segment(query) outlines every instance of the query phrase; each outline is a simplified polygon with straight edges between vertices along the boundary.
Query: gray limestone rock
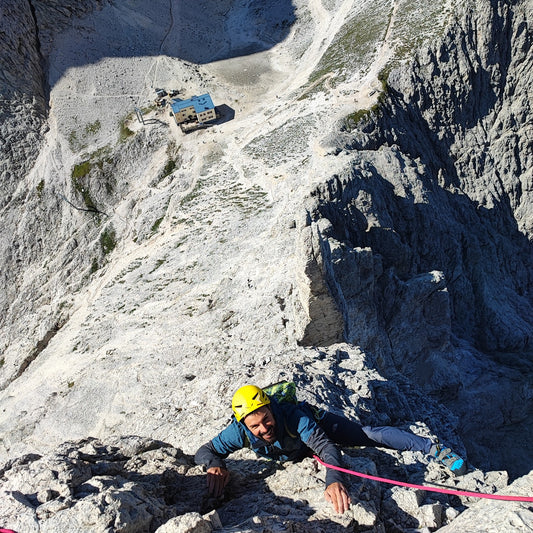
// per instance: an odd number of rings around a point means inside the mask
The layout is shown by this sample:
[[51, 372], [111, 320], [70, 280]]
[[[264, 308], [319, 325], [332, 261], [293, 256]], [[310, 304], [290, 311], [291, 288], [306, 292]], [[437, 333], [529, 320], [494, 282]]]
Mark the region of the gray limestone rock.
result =
[[[524, 502], [496, 501], [492, 500], [481, 500], [459, 515], [448, 525], [438, 530], [444, 533], [484, 533], [500, 531], [527, 532], [533, 530], [533, 511], [530, 503]], [[533, 478], [531, 474], [518, 479], [506, 489], [496, 494], [508, 495], [531, 496]]]
[[[347, 481], [353, 504], [344, 516], [335, 515], [323, 497], [325, 470], [312, 459], [281, 465], [260, 460], [248, 449], [229, 456], [228, 464], [232, 477], [223, 497], [217, 500], [207, 496], [204, 469], [193, 464], [190, 456], [163, 442], [137, 436], [114, 438], [107, 443], [93, 439], [65, 443], [45, 456], [29, 455], [8, 462], [1, 467], [0, 522], [5, 526], [20, 532], [45, 532], [50, 533], [122, 531], [126, 532], [197, 533], [213, 531], [274, 531], [286, 527], [302, 531], [342, 531], [347, 527], [379, 531], [395, 526], [405, 530], [416, 527], [435, 528], [461, 515], [465, 505], [475, 507], [471, 498], [460, 504], [455, 498], [381, 484], [355, 477]], [[345, 458], [346, 468], [365, 474], [415, 480], [425, 468], [421, 462], [408, 473], [405, 467], [415, 458], [407, 451], [402, 458], [395, 452], [388, 454], [380, 450], [351, 451]], [[459, 481], [457, 486], [465, 490], [492, 491], [506, 486], [506, 480], [494, 474], [485, 475], [475, 470]], [[523, 506], [511, 503], [504, 520], [522, 520], [526, 525], [531, 523], [531, 513]], [[426, 472], [433, 483], [446, 484], [446, 474], [435, 464]], [[531, 478], [524, 478], [505, 490], [523, 492], [531, 489]]]
[[[383, 107], [378, 114], [365, 118], [351, 135], [338, 136], [339, 148], [353, 152], [351, 165], [316, 190], [310, 219], [320, 234], [320, 251], [327, 283], [343, 315], [347, 340], [379, 355], [380, 369], [390, 376], [398, 370], [445, 402], [461, 419], [461, 432], [468, 442], [474, 459], [491, 468], [501, 467], [521, 452], [509, 450], [528, 441], [514, 438], [516, 434], [530, 435], [528, 418], [531, 408], [531, 339], [533, 335], [531, 199], [531, 129], [523, 115], [530, 110], [531, 64], [531, 29], [525, 21], [531, 16], [531, 2], [478, 1], [436, 46], [423, 48], [411, 65], [391, 71], [387, 81]], [[512, 429], [506, 444], [491, 454], [481, 450], [481, 443], [489, 444], [506, 425]], [[526, 474], [531, 465], [517, 463], [515, 473]], [[494, 398], [488, 413], [481, 400], [489, 395]], [[485, 427], [493, 412], [497, 413], [490, 428]], [[487, 44], [496, 38], [498, 45]]]
[[209, 521], [204, 519], [199, 513], [188, 513], [186, 514], [172, 519], [168, 521], [156, 530], [156, 533], [210, 533], [213, 529], [212, 525]]
[[55, 453], [45, 457], [34, 456], [22, 458], [3, 467], [0, 512], [0, 521], [18, 531], [46, 531], [50, 532], [85, 531], [106, 531], [110, 528], [115, 531], [142, 532], [152, 531], [175, 515], [200, 510], [205, 485], [200, 471], [181, 451], [154, 440], [136, 437], [124, 437], [106, 445], [94, 439], [63, 444]]
[[38, 155], [42, 140], [42, 130], [46, 127], [45, 76], [41, 66], [42, 61], [38, 41], [38, 31], [31, 5], [28, 1], [19, 2], [7, 0], [0, 7], [0, 193], [0, 207], [4, 207], [9, 202], [21, 179], [31, 168]]
[[[346, 450], [346, 464], [354, 470], [401, 480], [434, 482], [474, 491], [531, 493], [531, 473], [509, 485], [504, 466], [515, 477], [530, 471], [531, 410], [532, 260], [531, 1], [468, 1], [463, 16], [432, 45], [423, 47], [412, 63], [391, 71], [378, 105], [352, 130], [331, 133], [332, 116], [353, 108], [352, 82], [339, 84], [332, 72], [308, 84], [309, 73], [329, 55], [325, 49], [332, 29], [341, 45], [345, 18], [358, 15], [359, 2], [324, 1], [311, 10], [306, 2], [264, 2], [250, 10], [245, 2], [205, 2], [216, 20], [203, 49], [189, 17], [201, 2], [159, 2], [5, 1], [0, 5], [0, 207], [2, 211], [0, 274], [0, 451], [1, 457], [0, 524], [21, 532], [280, 531], [471, 531], [532, 530], [532, 514], [528, 505], [475, 501], [387, 487], [368, 480], [349, 480], [354, 505], [342, 518], [323, 500], [324, 472], [312, 459], [280, 467], [242, 451], [229, 458], [233, 477], [222, 499], [215, 501], [205, 495], [205, 474], [178, 445], [191, 452], [226, 425], [232, 391], [244, 380], [266, 384], [285, 378], [296, 380], [301, 398], [371, 425], [394, 424], [432, 438], [436, 435], [477, 466], [499, 468], [494, 472], [471, 471], [460, 480], [418, 453], [375, 450]], [[141, 127], [132, 116], [133, 96], [150, 101], [156, 79], [203, 93], [212, 89], [237, 117], [187, 137], [177, 137], [162, 110], [147, 111], [151, 119]], [[269, 56], [249, 53], [287, 36]], [[229, 46], [239, 57], [229, 65], [217, 55]], [[294, 6], [299, 22], [288, 36]], [[155, 438], [110, 436], [141, 432]], [[292, 86], [295, 61], [304, 65]], [[385, 14], [387, 25], [402, 13]], [[174, 57], [185, 48], [189, 59]]]
[[0, 8], [0, 207], [8, 204], [22, 177], [28, 173], [35, 163], [43, 142], [43, 137], [48, 127], [46, 120], [48, 112], [48, 82], [45, 67], [46, 56], [50, 49], [53, 35], [69, 24], [72, 17], [90, 12], [94, 7], [102, 4], [106, 0], [93, 0], [86, 2], [75, 0], [51, 2], [4, 0]]

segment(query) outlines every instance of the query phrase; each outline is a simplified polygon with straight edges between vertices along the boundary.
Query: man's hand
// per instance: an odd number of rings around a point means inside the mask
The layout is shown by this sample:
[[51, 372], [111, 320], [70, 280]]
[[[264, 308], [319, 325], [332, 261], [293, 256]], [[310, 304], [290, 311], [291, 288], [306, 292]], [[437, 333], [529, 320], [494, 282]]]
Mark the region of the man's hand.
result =
[[348, 510], [351, 502], [348, 492], [342, 483], [336, 482], [331, 484], [326, 488], [325, 495], [325, 499], [330, 502], [331, 502], [336, 512], [341, 514]]
[[211, 494], [216, 497], [221, 496], [225, 487], [229, 480], [230, 475], [228, 471], [224, 468], [220, 467], [210, 467], [207, 471], [207, 485], [209, 494]]

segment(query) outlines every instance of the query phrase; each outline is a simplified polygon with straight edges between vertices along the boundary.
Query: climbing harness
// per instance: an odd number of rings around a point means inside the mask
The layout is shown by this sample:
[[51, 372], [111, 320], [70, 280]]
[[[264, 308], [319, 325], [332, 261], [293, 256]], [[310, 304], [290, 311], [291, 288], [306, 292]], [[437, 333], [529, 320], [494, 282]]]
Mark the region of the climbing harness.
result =
[[419, 485], [378, 477], [342, 468], [323, 462], [318, 456], [314, 455], [314, 459], [324, 466], [341, 472], [376, 481], [411, 488], [460, 496], [510, 501], [516, 501], [533, 502], [533, 497], [510, 495], [501, 495], [464, 491]]

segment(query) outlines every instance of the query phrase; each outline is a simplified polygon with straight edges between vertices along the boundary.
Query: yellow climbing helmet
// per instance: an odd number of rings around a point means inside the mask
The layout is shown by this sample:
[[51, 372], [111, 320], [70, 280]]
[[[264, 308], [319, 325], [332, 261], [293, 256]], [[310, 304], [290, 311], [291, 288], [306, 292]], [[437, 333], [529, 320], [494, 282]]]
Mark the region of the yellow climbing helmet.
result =
[[245, 385], [237, 390], [234, 395], [232, 401], [232, 409], [236, 418], [239, 422], [249, 414], [263, 406], [270, 404], [270, 399], [262, 389], [254, 385]]

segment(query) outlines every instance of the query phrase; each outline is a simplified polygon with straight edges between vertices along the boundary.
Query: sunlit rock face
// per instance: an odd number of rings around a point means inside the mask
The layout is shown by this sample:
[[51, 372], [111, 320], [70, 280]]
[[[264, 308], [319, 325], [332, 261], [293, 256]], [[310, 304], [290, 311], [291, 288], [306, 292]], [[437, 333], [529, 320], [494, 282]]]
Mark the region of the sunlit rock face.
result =
[[[192, 463], [192, 454], [229, 422], [231, 394], [243, 383], [266, 385], [286, 378], [296, 381], [299, 398], [371, 425], [395, 425], [442, 441], [470, 460], [471, 470], [462, 480], [452, 479], [445, 468], [419, 453], [368, 449], [346, 450], [345, 465], [355, 470], [416, 483], [423, 481], [475, 490], [530, 493], [531, 331], [531, 52], [531, 2], [452, 2], [421, 0], [412, 10], [386, 0], [267, 0], [263, 2], [184, 0], [66, 2], [3, 2], [0, 11], [1, 150], [0, 299], [0, 524], [21, 531], [65, 531], [68, 522], [79, 531], [207, 531], [211, 530], [390, 531], [455, 526], [465, 531], [487, 519], [495, 531], [532, 519], [528, 505], [487, 503], [478, 513], [472, 501], [396, 488], [354, 478], [347, 483], [354, 503], [348, 515], [337, 517], [323, 497], [324, 471], [310, 459], [280, 469], [245, 450], [229, 458], [233, 479], [223, 499], [215, 501], [205, 494], [205, 471]], [[221, 115], [212, 126], [184, 135], [155, 99], [157, 87], [177, 91], [180, 99], [209, 92]]]

